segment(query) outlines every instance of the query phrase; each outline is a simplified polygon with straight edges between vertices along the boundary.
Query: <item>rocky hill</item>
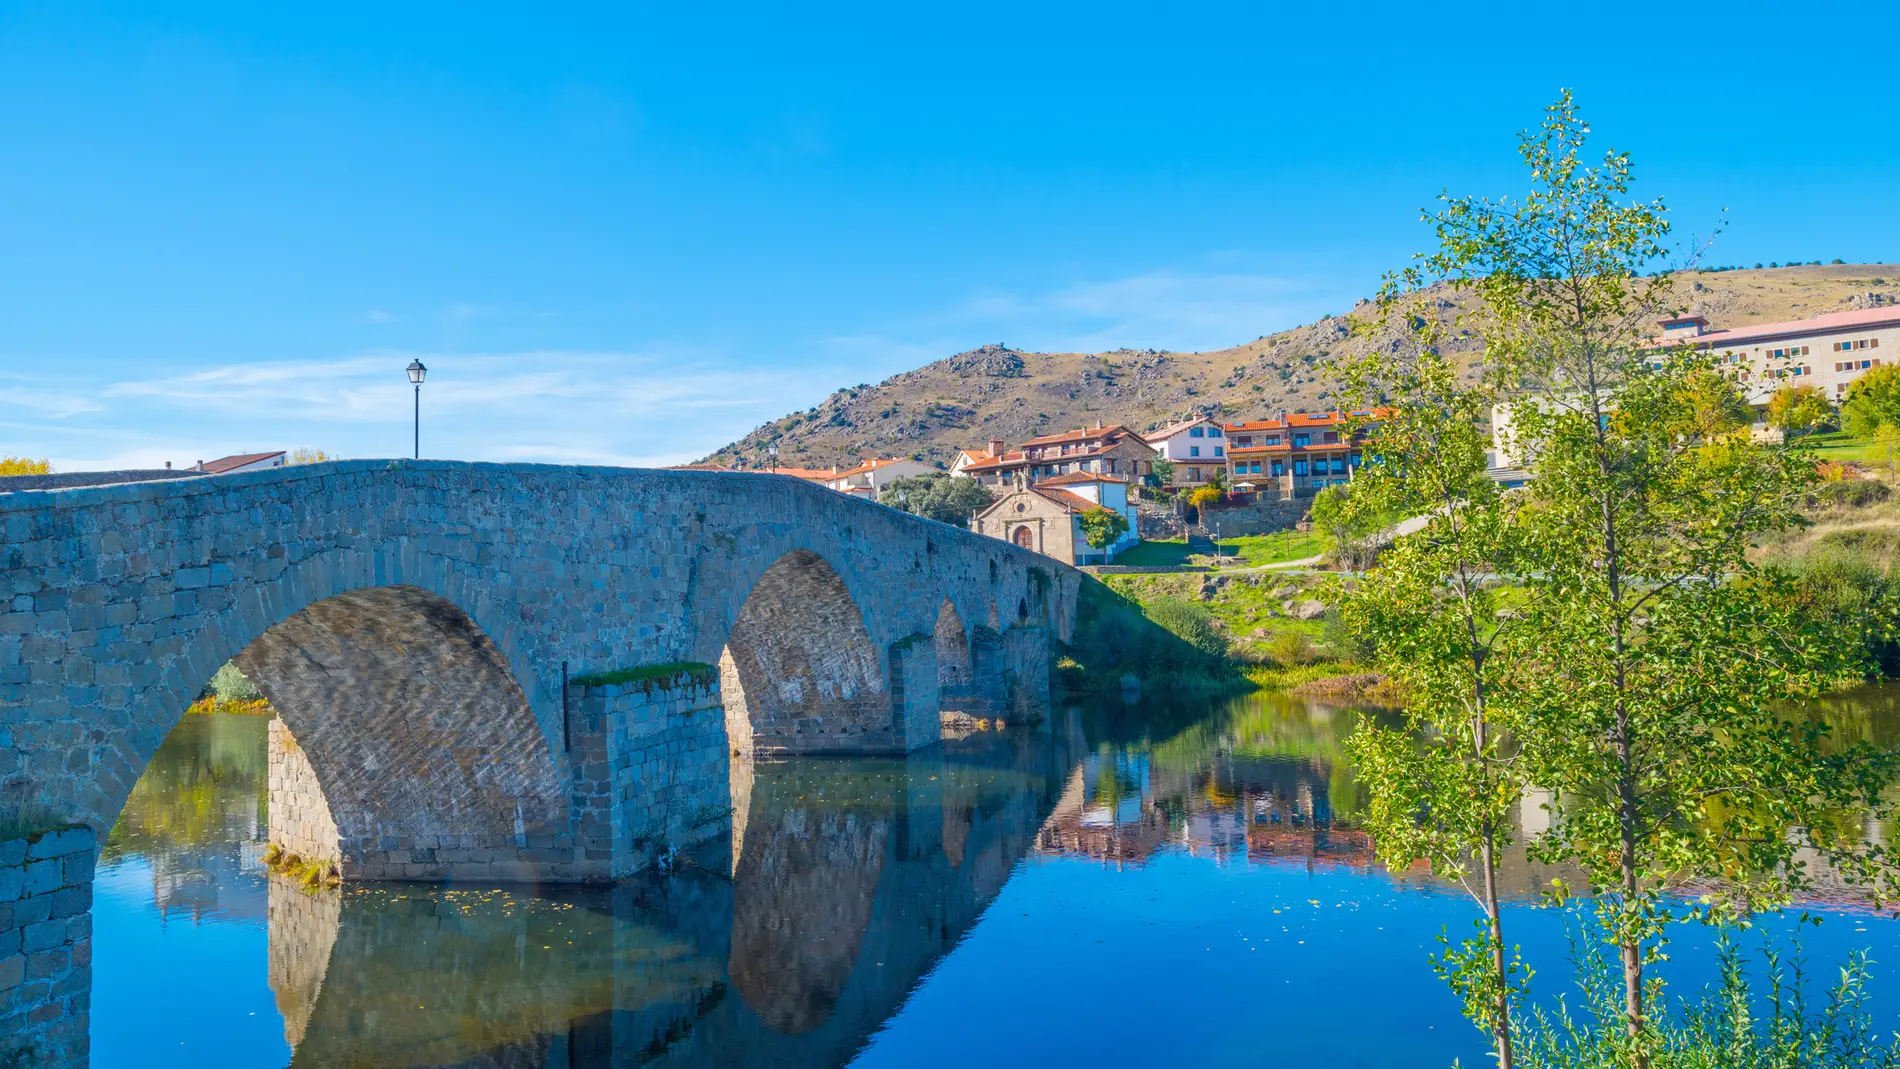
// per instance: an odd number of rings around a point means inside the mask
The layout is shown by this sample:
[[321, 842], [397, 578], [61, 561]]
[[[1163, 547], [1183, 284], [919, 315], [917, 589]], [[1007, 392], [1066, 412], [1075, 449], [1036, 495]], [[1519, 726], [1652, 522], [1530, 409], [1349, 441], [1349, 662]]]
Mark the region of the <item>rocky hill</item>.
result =
[[[973, 349], [873, 384], [842, 388], [816, 407], [768, 423], [705, 459], [715, 463], [763, 465], [769, 443], [780, 445], [779, 465], [818, 468], [876, 456], [908, 456], [948, 467], [959, 448], [980, 448], [992, 437], [1010, 442], [1104, 421], [1144, 429], [1196, 413], [1232, 420], [1329, 407], [1335, 387], [1326, 374], [1330, 360], [1348, 351], [1348, 326], [1344, 317], [1331, 317], [1226, 349], [1199, 353], [1125, 349], [1099, 353], [1034, 353], [993, 346]], [[1900, 303], [1900, 265], [1838, 265], [1693, 272], [1678, 279], [1678, 302], [1719, 328], [1802, 318], [1823, 313]]]

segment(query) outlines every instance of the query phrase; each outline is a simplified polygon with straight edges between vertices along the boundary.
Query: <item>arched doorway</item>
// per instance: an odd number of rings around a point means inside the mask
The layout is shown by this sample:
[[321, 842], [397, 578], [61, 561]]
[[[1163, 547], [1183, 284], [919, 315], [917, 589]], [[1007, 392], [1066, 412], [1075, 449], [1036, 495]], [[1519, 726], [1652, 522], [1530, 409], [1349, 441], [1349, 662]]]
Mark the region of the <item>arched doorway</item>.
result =
[[1016, 528], [1012, 536], [1012, 542], [1019, 547], [1033, 551], [1035, 547], [1035, 539], [1034, 532], [1031, 527], [1024, 525]]

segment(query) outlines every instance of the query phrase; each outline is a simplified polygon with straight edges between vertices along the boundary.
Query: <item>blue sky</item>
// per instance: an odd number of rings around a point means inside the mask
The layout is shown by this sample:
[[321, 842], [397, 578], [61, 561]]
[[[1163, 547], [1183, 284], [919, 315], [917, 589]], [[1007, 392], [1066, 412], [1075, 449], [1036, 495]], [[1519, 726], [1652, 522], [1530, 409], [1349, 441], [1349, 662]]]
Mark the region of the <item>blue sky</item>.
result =
[[828, 393], [989, 341], [1040, 349], [1222, 347], [1344, 308], [1427, 240], [1416, 214], [1440, 189], [1501, 195], [1520, 188], [1512, 139], [1564, 85], [1573, 88], [1604, 142], [1635, 152], [1642, 194], [1666, 196], [1685, 235], [1729, 219], [1713, 261], [1900, 260], [1900, 137], [1877, 46], [1900, 30], [1895, 4], [1654, 3], [1581, 9], [1556, 5], [1034, 4], [602, 5], [0, 3], [0, 452], [51, 457], [60, 468], [150, 464], [309, 444], [346, 456], [399, 456], [409, 449], [408, 360], [425, 360], [424, 454], [460, 458], [647, 464], [683, 461]]

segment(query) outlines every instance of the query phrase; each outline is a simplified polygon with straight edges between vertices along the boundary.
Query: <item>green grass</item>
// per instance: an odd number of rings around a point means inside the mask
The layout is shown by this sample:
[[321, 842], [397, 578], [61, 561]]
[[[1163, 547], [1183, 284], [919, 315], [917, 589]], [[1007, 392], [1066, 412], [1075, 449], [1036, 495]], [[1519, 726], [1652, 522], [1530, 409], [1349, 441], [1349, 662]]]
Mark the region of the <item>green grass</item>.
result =
[[1869, 439], [1855, 438], [1841, 431], [1813, 434], [1806, 440], [1814, 446], [1816, 455], [1819, 459], [1843, 462], [1853, 461], [1882, 467], [1889, 461], [1885, 447]]
[[1145, 541], [1119, 554], [1112, 563], [1118, 566], [1154, 567], [1203, 566], [1230, 567], [1266, 565], [1320, 556], [1330, 545], [1323, 535], [1288, 531], [1274, 534], [1223, 538], [1219, 544], [1220, 557], [1203, 554], [1189, 554], [1186, 542], [1182, 540]]

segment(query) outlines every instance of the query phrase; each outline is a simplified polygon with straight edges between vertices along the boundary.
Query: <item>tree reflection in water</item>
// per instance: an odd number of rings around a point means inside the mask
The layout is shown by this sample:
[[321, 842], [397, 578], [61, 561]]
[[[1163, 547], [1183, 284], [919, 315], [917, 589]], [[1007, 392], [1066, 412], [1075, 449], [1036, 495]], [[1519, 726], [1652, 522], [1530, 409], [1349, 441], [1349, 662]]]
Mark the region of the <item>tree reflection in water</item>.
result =
[[[1369, 840], [1352, 825], [1366, 801], [1344, 758], [1343, 742], [1357, 723], [1381, 712], [1256, 693], [1224, 705], [1152, 703], [1073, 711], [1048, 728], [976, 733], [900, 760], [804, 758], [734, 767], [735, 837], [673, 875], [607, 888], [490, 889], [419, 885], [360, 886], [313, 895], [266, 877], [254, 860], [264, 828], [263, 718], [189, 717], [155, 758], [111, 835], [105, 861], [149, 860], [157, 908], [268, 919], [268, 977], [297, 1066], [843, 1066], [976, 922], [1026, 856], [1075, 857], [1133, 866], [1165, 853], [1225, 865], [1295, 867], [1314, 872], [1377, 872]], [[1900, 736], [1900, 690], [1880, 688], [1836, 695], [1816, 707], [1848, 737], [1890, 741]], [[1548, 879], [1518, 854], [1505, 861], [1507, 884], [1521, 900]], [[1399, 882], [1428, 895], [1443, 890], [1427, 873], [1405, 873]], [[1533, 798], [1523, 807], [1527, 826], [1542, 816]]]

